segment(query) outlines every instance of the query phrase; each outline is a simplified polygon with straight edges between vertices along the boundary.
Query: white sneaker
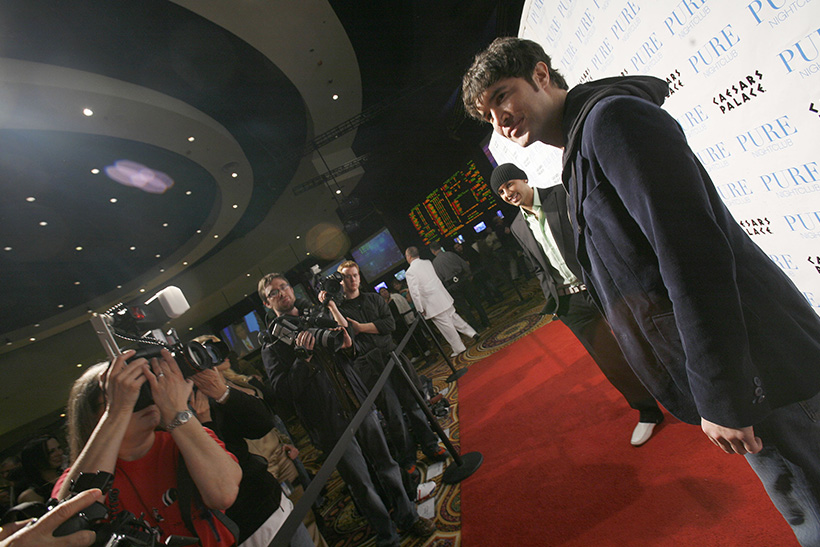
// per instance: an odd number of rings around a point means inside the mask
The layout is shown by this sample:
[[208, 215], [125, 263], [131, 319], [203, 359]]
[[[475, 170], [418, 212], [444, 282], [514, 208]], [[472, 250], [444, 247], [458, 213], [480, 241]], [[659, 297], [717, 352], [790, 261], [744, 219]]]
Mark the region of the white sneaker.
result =
[[633, 431], [631, 439], [631, 444], [634, 446], [639, 446], [647, 442], [651, 437], [655, 427], [657, 424], [655, 423], [639, 422]]

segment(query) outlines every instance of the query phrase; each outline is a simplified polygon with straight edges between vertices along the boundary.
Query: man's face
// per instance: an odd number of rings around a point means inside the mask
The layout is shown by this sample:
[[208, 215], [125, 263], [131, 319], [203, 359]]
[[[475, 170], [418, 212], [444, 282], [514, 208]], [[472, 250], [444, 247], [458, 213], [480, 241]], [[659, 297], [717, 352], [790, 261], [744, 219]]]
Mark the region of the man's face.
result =
[[498, 193], [502, 200], [511, 205], [518, 206], [532, 206], [534, 190], [528, 185], [526, 180], [520, 179], [512, 179], [502, 184], [498, 189]]
[[354, 266], [350, 266], [342, 269], [341, 272], [343, 276], [343, 288], [346, 293], [354, 293], [359, 290], [360, 282], [360, 276], [358, 268]]
[[[514, 77], [500, 80], [488, 88], [479, 98], [477, 108], [487, 122], [491, 123], [495, 131], [504, 137], [524, 147], [540, 140], [546, 142], [546, 136], [560, 129], [561, 107], [554, 99], [553, 93], [556, 88], [550, 86], [546, 68], [540, 63], [536, 68], [534, 75], [535, 84], [523, 78]], [[553, 127], [557, 121], [558, 125]]]
[[266, 286], [265, 291], [266, 299], [265, 301], [267, 306], [272, 309], [278, 314], [284, 314], [289, 312], [293, 309], [295, 302], [295, 298], [293, 290], [289, 283], [285, 279], [279, 278], [275, 278]]
[[380, 288], [379, 293], [385, 301], [385, 302], [389, 302], [390, 300], [390, 294], [387, 288]]

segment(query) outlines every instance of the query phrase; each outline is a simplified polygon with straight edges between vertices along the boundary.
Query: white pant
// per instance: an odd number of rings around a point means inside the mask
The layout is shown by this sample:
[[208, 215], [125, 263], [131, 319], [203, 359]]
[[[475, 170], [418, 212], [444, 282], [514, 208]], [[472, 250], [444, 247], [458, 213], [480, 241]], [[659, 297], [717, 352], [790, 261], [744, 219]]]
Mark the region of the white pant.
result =
[[451, 346], [453, 352], [452, 357], [466, 350], [466, 347], [460, 338], [459, 333], [463, 333], [471, 338], [477, 334], [473, 328], [456, 313], [455, 309], [452, 305], [450, 308], [430, 318], [446, 340]]

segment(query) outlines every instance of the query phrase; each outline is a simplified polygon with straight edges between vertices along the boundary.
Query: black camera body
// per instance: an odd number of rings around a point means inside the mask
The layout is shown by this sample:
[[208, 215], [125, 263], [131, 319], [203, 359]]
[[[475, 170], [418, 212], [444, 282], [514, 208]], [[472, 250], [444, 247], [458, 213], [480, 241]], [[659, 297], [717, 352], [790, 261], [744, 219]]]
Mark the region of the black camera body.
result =
[[[230, 350], [224, 342], [214, 342], [209, 340], [201, 343], [194, 341], [184, 344], [179, 342], [171, 346], [161, 345], [152, 345], [143, 343], [132, 357], [128, 359], [128, 363], [140, 358], [150, 359], [159, 358], [162, 349], [168, 349], [176, 361], [184, 378], [188, 378], [201, 371], [215, 367], [226, 359]], [[149, 385], [146, 381], [141, 387], [139, 396], [133, 411], [141, 410], [154, 403]]]
[[334, 272], [323, 278], [317, 277], [316, 284], [320, 291], [325, 291], [331, 299], [335, 301], [337, 304], [344, 300], [344, 295], [342, 283], [344, 278], [343, 274], [339, 272]]
[[300, 309], [300, 316], [283, 315], [276, 317], [269, 326], [270, 336], [270, 342], [280, 341], [293, 347], [298, 358], [305, 359], [311, 354], [304, 348], [296, 344], [296, 338], [301, 331], [308, 331], [315, 339], [315, 346], [325, 348], [332, 352], [338, 351], [344, 343], [344, 333], [340, 330], [332, 330], [339, 326], [324, 306], [306, 306]]
[[[128, 511], [122, 511], [112, 521], [106, 521], [109, 515], [107, 507], [100, 502], [95, 502], [58, 526], [52, 534], [57, 537], [69, 535], [81, 530], [93, 530], [97, 536], [93, 547], [152, 547], [160, 545], [160, 532]], [[71, 484], [71, 497], [83, 491], [93, 488], [99, 488], [104, 494], [108, 492], [113, 481], [113, 474], [101, 471], [96, 473], [81, 473]], [[199, 544], [198, 538], [170, 536], [168, 544], [178, 546]], [[48, 506], [49, 511], [58, 505]]]

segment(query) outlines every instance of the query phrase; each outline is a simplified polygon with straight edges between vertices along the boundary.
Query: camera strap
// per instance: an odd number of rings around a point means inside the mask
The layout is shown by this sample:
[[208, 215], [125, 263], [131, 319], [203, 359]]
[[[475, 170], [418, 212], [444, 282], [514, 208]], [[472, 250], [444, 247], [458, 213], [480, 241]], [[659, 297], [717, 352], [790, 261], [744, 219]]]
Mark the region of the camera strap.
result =
[[[177, 467], [177, 482], [179, 507], [183, 522], [194, 537], [199, 537], [193, 524], [191, 512], [192, 503], [196, 503], [197, 506], [209, 520], [214, 517], [222, 523], [234, 537], [234, 542], [230, 545], [236, 545], [240, 536], [239, 527], [235, 522], [220, 511], [213, 511], [205, 506], [189, 472], [185, 463], [184, 459], [180, 454]], [[215, 535], [219, 537], [211, 519], [209, 523]]]

